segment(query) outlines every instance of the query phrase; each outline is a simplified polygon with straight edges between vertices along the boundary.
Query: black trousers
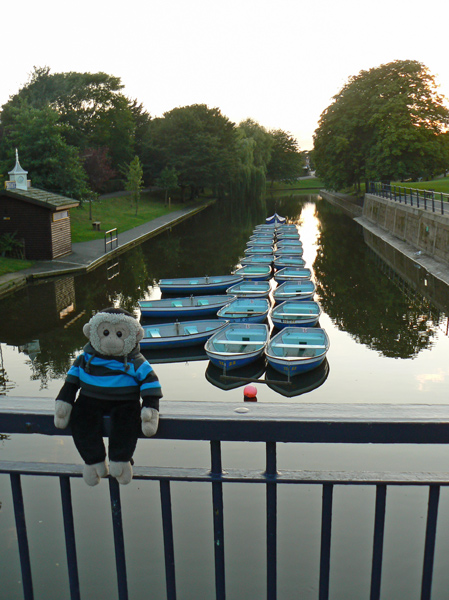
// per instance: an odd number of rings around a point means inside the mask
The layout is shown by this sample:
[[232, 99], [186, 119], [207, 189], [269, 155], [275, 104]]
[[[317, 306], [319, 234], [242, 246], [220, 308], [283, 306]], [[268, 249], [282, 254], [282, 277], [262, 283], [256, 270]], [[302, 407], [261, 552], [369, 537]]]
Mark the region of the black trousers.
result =
[[74, 443], [85, 463], [89, 465], [104, 461], [106, 457], [106, 451], [103, 439], [103, 415], [110, 415], [109, 453], [109, 459], [113, 461], [130, 462], [135, 449], [141, 430], [141, 421], [140, 414], [141, 410], [140, 401], [136, 400], [126, 401], [99, 400], [80, 393], [73, 407], [70, 422]]

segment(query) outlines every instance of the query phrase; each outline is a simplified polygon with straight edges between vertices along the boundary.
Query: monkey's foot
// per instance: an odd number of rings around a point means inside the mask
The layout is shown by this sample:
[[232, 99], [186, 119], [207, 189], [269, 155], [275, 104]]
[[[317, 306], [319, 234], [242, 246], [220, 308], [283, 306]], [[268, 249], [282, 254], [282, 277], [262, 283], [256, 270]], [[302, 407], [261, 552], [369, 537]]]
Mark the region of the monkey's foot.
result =
[[108, 467], [105, 461], [91, 465], [85, 464], [83, 474], [83, 478], [86, 484], [90, 486], [96, 486], [100, 481], [100, 479], [106, 477], [108, 474]]
[[129, 484], [133, 477], [133, 472], [132, 467], [130, 462], [122, 462], [110, 461], [110, 472], [111, 476], [115, 477], [120, 484], [124, 485]]

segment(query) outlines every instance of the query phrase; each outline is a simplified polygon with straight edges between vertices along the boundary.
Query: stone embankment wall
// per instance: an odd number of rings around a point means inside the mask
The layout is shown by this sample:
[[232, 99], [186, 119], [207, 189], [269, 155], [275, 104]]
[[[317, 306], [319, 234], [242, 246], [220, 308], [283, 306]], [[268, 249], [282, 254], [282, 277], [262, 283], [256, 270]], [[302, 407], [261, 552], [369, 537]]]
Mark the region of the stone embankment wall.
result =
[[449, 262], [449, 205], [448, 214], [443, 215], [405, 205], [370, 194], [366, 194], [363, 209], [363, 216], [370, 222], [391, 233], [396, 237], [424, 252], [439, 259]]
[[340, 208], [349, 216], [354, 218], [362, 215], [362, 210], [361, 206], [356, 203], [355, 199], [344, 195], [333, 192], [331, 193], [324, 190], [320, 190], [319, 195], [330, 203]]

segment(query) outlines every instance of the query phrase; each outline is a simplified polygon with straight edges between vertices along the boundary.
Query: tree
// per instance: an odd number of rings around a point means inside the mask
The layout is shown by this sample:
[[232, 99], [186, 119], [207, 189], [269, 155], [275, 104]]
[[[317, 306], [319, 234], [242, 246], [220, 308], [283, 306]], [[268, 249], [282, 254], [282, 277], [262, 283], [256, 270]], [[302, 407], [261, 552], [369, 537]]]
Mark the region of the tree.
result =
[[142, 188], [143, 178], [143, 170], [140, 161], [139, 157], [136, 155], [129, 165], [128, 168], [127, 177], [125, 185], [125, 190], [132, 192], [132, 196], [135, 204], [135, 211], [136, 217], [138, 212], [138, 205]]
[[112, 76], [102, 72], [96, 73], [84, 73], [72, 72], [51, 74], [49, 67], [35, 68], [27, 84], [2, 107], [1, 120], [3, 126], [7, 127], [11, 120], [14, 109], [24, 105], [38, 109], [51, 108], [58, 116], [61, 126], [61, 133], [68, 144], [77, 147], [82, 153], [86, 148], [99, 147], [107, 147], [115, 170], [121, 165], [129, 162], [134, 154], [134, 136], [136, 127], [135, 118], [138, 112], [136, 106], [121, 93], [123, 86], [119, 77]]
[[35, 187], [39, 187], [71, 197], [82, 199], [87, 191], [86, 176], [77, 149], [67, 144], [63, 136], [64, 126], [60, 123], [57, 113], [48, 107], [40, 109], [30, 107], [25, 104], [10, 109], [8, 125], [3, 128], [0, 149], [0, 156], [2, 160], [2, 170], [7, 173], [13, 166], [13, 160], [15, 148], [19, 148], [21, 163], [30, 174]]
[[116, 175], [116, 171], [112, 168], [110, 158], [108, 155], [108, 150], [105, 146], [101, 148], [87, 148], [82, 154], [83, 165], [88, 178], [90, 187], [94, 192], [99, 193], [103, 192], [105, 183]]
[[303, 174], [304, 160], [299, 149], [297, 140], [291, 134], [279, 129], [277, 130], [271, 130], [269, 133], [272, 139], [272, 144], [270, 158], [267, 167], [267, 178], [272, 180], [272, 184], [276, 180], [293, 181]]
[[247, 119], [239, 124], [237, 130], [238, 148], [238, 167], [233, 180], [233, 196], [238, 200], [246, 204], [253, 205], [259, 203], [266, 188], [266, 182], [267, 166], [270, 160], [273, 139], [264, 127], [251, 119]]
[[[178, 185], [178, 175], [176, 171], [173, 167], [165, 167], [157, 181], [158, 185], [165, 190], [165, 205], [167, 205], [167, 199], [169, 191], [176, 188]], [[168, 203], [170, 208], [170, 200]]]
[[176, 108], [164, 114], [163, 118], [154, 119], [151, 123], [151, 150], [154, 160], [159, 166], [158, 176], [166, 166], [171, 166], [177, 171], [179, 184], [183, 190], [189, 186], [192, 200], [203, 187], [213, 188], [219, 196], [231, 179], [236, 166], [236, 144], [235, 125], [227, 117], [223, 116], [218, 108], [209, 108], [203, 104], [198, 104], [184, 107]]
[[395, 61], [353, 76], [335, 97], [333, 102], [321, 115], [318, 128], [315, 132], [313, 157], [318, 175], [323, 178], [326, 185], [337, 190], [354, 184], [359, 187], [364, 179], [390, 180], [423, 177], [443, 168], [444, 155], [442, 134], [449, 121], [449, 111], [444, 105], [444, 98], [438, 94], [434, 78], [423, 64], [416, 61]]

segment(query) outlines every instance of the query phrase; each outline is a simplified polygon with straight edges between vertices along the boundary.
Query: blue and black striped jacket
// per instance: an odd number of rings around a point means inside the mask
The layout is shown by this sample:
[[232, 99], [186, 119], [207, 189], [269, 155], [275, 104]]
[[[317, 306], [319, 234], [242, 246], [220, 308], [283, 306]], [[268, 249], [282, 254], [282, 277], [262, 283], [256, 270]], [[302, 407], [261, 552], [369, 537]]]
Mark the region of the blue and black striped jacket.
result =
[[148, 407], [159, 408], [159, 399], [162, 395], [161, 386], [157, 377], [150, 364], [141, 353], [139, 345], [127, 356], [112, 357], [97, 353], [89, 342], [84, 348], [83, 353], [76, 358], [66, 377], [66, 382], [58, 395], [57, 400], [63, 400], [67, 402], [74, 403], [77, 390], [80, 389], [84, 395], [103, 400], [138, 400], [142, 399], [142, 406]]

